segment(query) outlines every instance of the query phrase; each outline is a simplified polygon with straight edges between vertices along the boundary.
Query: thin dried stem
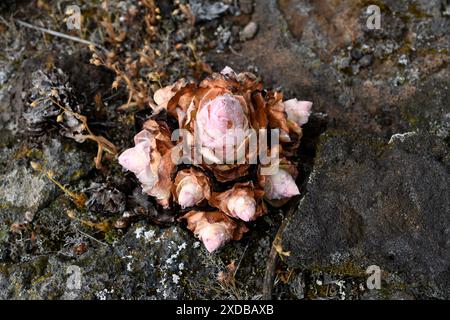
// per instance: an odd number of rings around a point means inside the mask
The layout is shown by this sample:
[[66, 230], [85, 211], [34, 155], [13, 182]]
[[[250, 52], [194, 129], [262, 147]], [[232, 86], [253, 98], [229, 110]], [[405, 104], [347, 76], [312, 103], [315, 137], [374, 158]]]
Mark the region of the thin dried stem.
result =
[[95, 163], [97, 169], [101, 169], [102, 166], [101, 163], [103, 152], [104, 151], [114, 156], [118, 153], [117, 147], [111, 142], [102, 136], [98, 136], [93, 133], [90, 129], [87, 122], [87, 118], [84, 116], [66, 108], [60, 104], [57, 100], [50, 98], [50, 100], [64, 111], [69, 113], [82, 122], [84, 127], [88, 133], [87, 135], [81, 135], [82, 138], [87, 139], [94, 141], [98, 144], [98, 150], [97, 157], [95, 157]]
[[268, 257], [266, 267], [265, 274], [263, 282], [262, 299], [265, 300], [272, 300], [272, 292], [274, 284], [276, 267], [279, 261], [281, 253], [279, 249], [283, 247], [281, 242], [282, 236], [286, 227], [293, 216], [298, 205], [298, 198], [293, 200], [290, 204], [286, 214], [278, 230], [272, 243], [271, 250]]
[[69, 40], [77, 42], [91, 46], [94, 46], [106, 52], [107, 52], [107, 49], [99, 44], [93, 42], [88, 40], [81, 39], [81, 38], [69, 35], [49, 29], [36, 26], [33, 25], [24, 21], [20, 20], [16, 19], [18, 20], [15, 20], [19, 25], [42, 32], [58, 37]]
[[83, 193], [76, 193], [70, 190], [54, 178], [54, 176], [53, 172], [44, 169], [41, 164], [37, 163], [38, 162], [31, 161], [30, 163], [33, 169], [42, 173], [51, 181], [65, 193], [69, 196], [78, 208], [82, 208], [84, 207], [87, 200], [86, 195]]

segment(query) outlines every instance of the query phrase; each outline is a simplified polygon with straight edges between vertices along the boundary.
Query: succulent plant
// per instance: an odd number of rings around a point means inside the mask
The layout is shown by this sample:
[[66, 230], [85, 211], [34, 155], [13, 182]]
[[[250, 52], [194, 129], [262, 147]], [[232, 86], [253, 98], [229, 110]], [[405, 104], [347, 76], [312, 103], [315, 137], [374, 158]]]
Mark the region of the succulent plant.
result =
[[[156, 198], [157, 202], [165, 208], [180, 206], [182, 210], [187, 208], [193, 209], [179, 219], [187, 221], [188, 227], [205, 245], [208, 251], [212, 252], [231, 240], [239, 240], [247, 229], [245, 222], [252, 221], [267, 212], [266, 201], [273, 205], [280, 205], [299, 193], [295, 180], [298, 174], [292, 157], [297, 152], [302, 134], [302, 126], [307, 123], [313, 103], [294, 99], [284, 101], [282, 92], [263, 90], [262, 83], [252, 74], [247, 72], [236, 74], [231, 68], [227, 67], [219, 73], [214, 73], [198, 84], [182, 79], [173, 84], [157, 90], [154, 95], [153, 113], [143, 125], [143, 129], [135, 137], [135, 146], [123, 152], [119, 158], [119, 163], [125, 168], [133, 172], [141, 183], [144, 192]], [[181, 167], [177, 161], [188, 158], [187, 166]], [[180, 158], [175, 156], [181, 149], [189, 151]], [[277, 134], [269, 138], [266, 130], [275, 130]], [[164, 121], [163, 113], [174, 119], [174, 121]], [[178, 123], [177, 129], [171, 123]], [[174, 134], [176, 129], [182, 134]], [[270, 139], [271, 145], [267, 147]]]

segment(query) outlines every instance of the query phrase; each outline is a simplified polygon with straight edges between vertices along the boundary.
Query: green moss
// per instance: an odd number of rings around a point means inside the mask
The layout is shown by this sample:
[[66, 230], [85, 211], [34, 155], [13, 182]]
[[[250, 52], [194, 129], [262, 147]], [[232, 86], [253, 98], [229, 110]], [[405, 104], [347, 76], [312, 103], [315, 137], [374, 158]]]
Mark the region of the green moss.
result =
[[327, 267], [323, 267], [315, 266], [311, 268], [310, 267], [310, 271], [315, 272], [322, 272], [339, 275], [345, 276], [356, 277], [366, 277], [365, 269], [360, 266], [355, 264], [352, 262], [347, 262], [340, 265]]
[[392, 283], [386, 284], [388, 283], [383, 282], [380, 289], [379, 288], [379, 292], [382, 298], [387, 300], [392, 299], [392, 296], [395, 291], [406, 291], [407, 287], [405, 284], [400, 282]]
[[5, 203], [0, 203], [0, 209], [8, 209], [12, 207], [11, 204]]
[[47, 273], [42, 276], [38, 277], [37, 279], [33, 281], [31, 285], [34, 286], [35, 286], [42, 282], [51, 277], [51, 273]]
[[69, 180], [73, 182], [73, 181], [77, 181], [78, 180], [84, 176], [86, 175], [86, 171], [82, 169], [78, 169], [80, 170], [75, 170], [72, 175], [71, 175]]
[[66, 152], [74, 151], [75, 149], [75, 148], [72, 144], [68, 143], [65, 143], [63, 146], [63, 150]]
[[360, 2], [359, 2], [361, 7], [367, 7], [371, 5], [377, 5], [380, 9], [381, 12], [388, 13], [392, 11], [390, 9], [383, 1], [379, 0], [360, 0]]
[[313, 61], [311, 65], [312, 68], [315, 69], [319, 69], [322, 65], [322, 63], [320, 59], [317, 59]]
[[408, 113], [409, 114], [403, 114], [406, 116], [404, 117], [409, 124], [414, 127], [418, 127], [417, 126], [419, 123], [420, 122], [418, 117]]
[[365, 145], [375, 152], [382, 152], [388, 146], [384, 140], [372, 135], [368, 134], [362, 135], [357, 132], [347, 131], [343, 129], [328, 129], [325, 133], [320, 136], [316, 149], [315, 167], [319, 167], [323, 163], [321, 160], [321, 155], [323, 152], [323, 148], [327, 145], [326, 141], [333, 138], [346, 139], [347, 143], [352, 142], [352, 143], [356, 142], [360, 144]]
[[35, 148], [31, 148], [31, 149], [24, 145], [22, 145], [14, 154], [14, 159], [18, 160], [21, 159], [42, 159], [43, 157], [43, 151]]
[[9, 230], [8, 226], [6, 225], [4, 225], [0, 227], [0, 241], [5, 238], [7, 237]]
[[431, 47], [427, 47], [429, 48], [421, 48], [417, 49], [417, 55], [422, 57], [435, 54], [444, 54], [448, 55], [449, 53], [449, 51], [445, 49], [438, 49]]
[[9, 274], [9, 269], [6, 263], [0, 263], [0, 273], [6, 276], [10, 275]]
[[408, 12], [413, 16], [416, 18], [420, 19], [423, 18], [432, 18], [433, 16], [424, 12], [419, 9], [416, 3], [410, 3], [408, 7]]
[[111, 228], [111, 229], [106, 232], [105, 231], [104, 238], [105, 242], [107, 242], [109, 244], [113, 244], [114, 242], [118, 237], [118, 236], [115, 230]]

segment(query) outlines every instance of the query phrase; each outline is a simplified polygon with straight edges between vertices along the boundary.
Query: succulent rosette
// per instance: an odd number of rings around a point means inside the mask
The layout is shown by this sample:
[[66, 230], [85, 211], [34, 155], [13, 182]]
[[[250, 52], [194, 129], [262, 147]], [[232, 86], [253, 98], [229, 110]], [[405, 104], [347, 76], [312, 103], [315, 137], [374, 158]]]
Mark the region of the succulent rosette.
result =
[[144, 192], [151, 196], [155, 197], [158, 203], [167, 208], [170, 204], [171, 190], [173, 184], [171, 177], [175, 170], [175, 166], [171, 158], [171, 150], [173, 147], [170, 131], [166, 124], [149, 119], [144, 123], [143, 128], [134, 138], [135, 146], [124, 151], [119, 157], [119, 163], [128, 170], [134, 173], [140, 182]]
[[242, 223], [232, 219], [222, 212], [218, 211], [204, 212], [206, 211], [190, 211], [179, 219], [186, 219], [188, 225], [188, 229], [192, 231], [204, 244], [206, 248], [209, 252], [212, 252], [219, 248], [229, 241], [232, 240], [240, 240], [243, 234], [248, 231], [248, 228]]
[[[223, 182], [232, 181], [248, 173], [249, 165], [245, 163], [249, 156], [248, 152], [248, 142], [252, 134], [253, 119], [257, 119], [251, 100], [252, 93], [262, 89], [261, 85], [251, 73], [243, 73], [236, 75], [230, 68], [226, 68], [220, 73], [216, 73], [201, 82], [199, 86], [195, 88], [181, 80], [174, 85], [160, 89], [155, 94], [155, 103], [154, 110], [167, 109], [168, 113], [177, 119], [180, 127], [188, 130], [193, 137], [192, 139], [196, 144], [191, 146], [197, 150], [203, 158], [201, 166], [213, 173], [217, 180]], [[234, 159], [231, 163], [226, 159]]]
[[302, 126], [307, 123], [311, 112], [312, 102], [306, 101], [299, 101], [296, 99], [287, 100], [283, 102], [283, 94], [279, 92], [270, 92], [267, 97], [268, 101], [267, 114], [269, 126], [271, 129], [280, 129], [279, 138], [284, 150], [284, 154], [291, 156], [295, 153], [299, 146], [302, 135]]
[[261, 174], [261, 170], [258, 174], [259, 182], [264, 189], [264, 193], [265, 199], [269, 201], [274, 206], [279, 206], [283, 204], [292, 197], [301, 194], [295, 180], [299, 174], [294, 164], [285, 159], [281, 159], [278, 163], [272, 164], [272, 168], [265, 167], [264, 169], [273, 171], [268, 174]]
[[230, 189], [222, 192], [213, 193], [209, 203], [214, 207], [216, 207], [229, 216], [235, 218], [248, 222], [253, 220], [266, 213], [267, 209], [263, 202], [264, 190], [260, 189], [255, 189], [253, 184], [250, 180], [249, 182], [237, 183]]
[[[176, 202], [182, 209], [189, 208], [194, 209], [179, 219], [188, 221], [188, 227], [205, 245], [209, 252], [216, 250], [230, 240], [238, 240], [247, 229], [245, 223], [256, 219], [267, 212], [265, 201], [274, 206], [282, 205], [292, 197], [300, 193], [295, 181], [298, 175], [293, 159], [299, 147], [303, 126], [308, 120], [313, 103], [295, 99], [283, 100], [283, 93], [274, 91], [263, 91], [262, 83], [253, 74], [246, 72], [237, 74], [231, 68], [227, 67], [219, 73], [212, 74], [198, 84], [182, 79], [155, 92], [152, 106], [153, 114], [135, 138], [135, 146], [125, 151], [119, 158], [120, 164], [134, 173], [141, 183], [144, 191], [166, 208]], [[269, 143], [270, 137], [258, 135], [261, 129], [276, 129], [279, 134], [279, 144], [275, 147], [267, 147], [276, 161], [264, 162], [259, 159], [262, 153], [261, 145], [257, 143], [257, 149], [251, 147], [256, 140]], [[185, 143], [189, 151], [187, 167], [178, 169], [178, 163], [171, 162], [170, 155], [181, 143]], [[160, 120], [171, 116], [179, 126], [170, 130], [168, 124]], [[184, 129], [183, 134], [178, 136], [177, 141], [172, 142], [170, 138], [174, 129]], [[200, 161], [196, 161], [196, 155], [200, 155]]]
[[210, 199], [211, 194], [210, 185], [210, 181], [208, 177], [201, 171], [192, 167], [190, 168], [181, 170], [177, 173], [174, 184], [173, 191], [174, 200], [183, 208], [191, 207], [200, 204], [206, 200]]

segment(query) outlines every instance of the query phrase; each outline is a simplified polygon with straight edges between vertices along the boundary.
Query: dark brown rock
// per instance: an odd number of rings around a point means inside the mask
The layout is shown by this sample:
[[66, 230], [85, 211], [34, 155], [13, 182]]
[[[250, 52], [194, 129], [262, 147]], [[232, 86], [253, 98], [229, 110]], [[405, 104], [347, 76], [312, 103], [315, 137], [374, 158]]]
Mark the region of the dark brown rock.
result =
[[[448, 191], [450, 187], [448, 144], [434, 136], [422, 133], [411, 132], [393, 136], [388, 144], [376, 137], [351, 135], [340, 133], [328, 133], [321, 141], [315, 167], [308, 182], [306, 195], [300, 202], [298, 211], [284, 232], [282, 250], [291, 252], [286, 261], [290, 267], [327, 270], [343, 270], [342, 266], [350, 264], [360, 269], [363, 275], [368, 266], [377, 265], [383, 270], [382, 287], [387, 292], [400, 285], [404, 292], [418, 298], [432, 297], [449, 298], [450, 260], [450, 217], [449, 213], [450, 201]], [[345, 271], [337, 271], [342, 276], [348, 276]], [[392, 280], [391, 273], [399, 277]]]

